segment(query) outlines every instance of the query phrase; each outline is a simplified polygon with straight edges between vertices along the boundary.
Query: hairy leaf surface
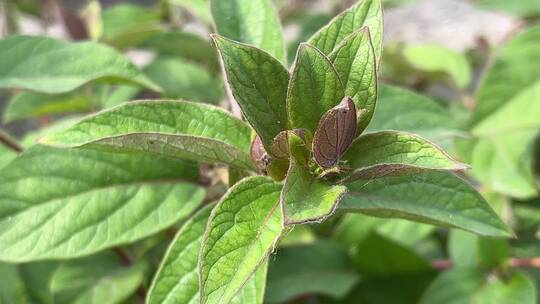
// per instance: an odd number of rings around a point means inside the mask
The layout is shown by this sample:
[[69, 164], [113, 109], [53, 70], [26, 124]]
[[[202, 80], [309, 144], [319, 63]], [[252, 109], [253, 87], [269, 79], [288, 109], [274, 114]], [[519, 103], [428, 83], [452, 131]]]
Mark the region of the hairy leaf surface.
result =
[[346, 37], [365, 26], [370, 30], [378, 66], [382, 53], [382, 30], [383, 26], [382, 17], [382, 4], [380, 0], [362, 0], [337, 16], [324, 27], [317, 32], [307, 41], [327, 55], [331, 53]]
[[344, 92], [343, 85], [336, 70], [328, 58], [317, 49], [310, 45], [303, 43], [299, 47], [293, 69], [287, 95], [287, 107], [291, 128], [304, 128], [314, 133], [321, 117], [329, 110], [340, 102], [344, 96]]
[[95, 148], [118, 151], [134, 151], [181, 158], [206, 162], [219, 162], [248, 169], [254, 168], [249, 156], [250, 128], [242, 122], [219, 108], [207, 105], [188, 102], [158, 100], [132, 102], [101, 112], [82, 120], [70, 128], [62, 132], [48, 136], [42, 139], [43, 143], [58, 146]]
[[221, 58], [228, 86], [233, 96], [241, 108], [244, 115], [261, 138], [267, 150], [271, 147], [273, 138], [281, 131], [288, 129], [288, 122], [286, 106], [286, 98], [289, 79], [289, 73], [283, 65], [269, 54], [257, 48], [236, 42], [214, 34], [213, 39]]
[[283, 230], [282, 226], [283, 218], [279, 204], [279, 195], [281, 186], [268, 178], [259, 176], [244, 179], [231, 188], [214, 209], [210, 217], [204, 237], [199, 259], [199, 272], [201, 287], [201, 303], [229, 303], [248, 280], [265, 261], [275, 245]]
[[150, 156], [118, 154], [84, 150], [69, 150], [35, 146], [2, 169], [0, 175], [0, 260], [11, 261], [26, 261], [50, 258], [67, 258], [87, 255], [105, 248], [134, 241], [159, 231], [188, 216], [202, 201], [205, 192], [200, 186], [180, 181], [194, 179], [198, 175], [197, 166], [183, 161]]
[[344, 198], [339, 206], [341, 210], [352, 212], [358, 212], [374, 216], [385, 217], [398, 217], [432, 224], [459, 228], [483, 235], [508, 237], [512, 234], [509, 229], [476, 190], [460, 178], [448, 172], [425, 172], [416, 174], [401, 176], [388, 176], [366, 181], [358, 181], [347, 185], [349, 192]]

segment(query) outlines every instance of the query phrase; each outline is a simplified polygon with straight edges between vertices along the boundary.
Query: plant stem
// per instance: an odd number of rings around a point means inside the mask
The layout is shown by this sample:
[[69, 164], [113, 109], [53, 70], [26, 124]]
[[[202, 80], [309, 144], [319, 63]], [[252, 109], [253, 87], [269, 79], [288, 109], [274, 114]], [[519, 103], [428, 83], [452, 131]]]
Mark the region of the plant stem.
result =
[[[508, 266], [516, 268], [523, 267], [536, 268], [540, 268], [540, 257], [528, 258], [518, 258], [512, 257], [508, 259]], [[442, 271], [446, 270], [453, 267], [453, 262], [448, 259], [442, 259], [436, 260], [431, 261], [431, 265], [434, 269]]]
[[[122, 247], [115, 247], [114, 250], [117, 255], [120, 259], [123, 265], [127, 267], [129, 267], [133, 265], [133, 261], [129, 255], [127, 253]], [[137, 290], [137, 294], [140, 298], [145, 299], [146, 299], [147, 291], [145, 287], [141, 285], [142, 286], [139, 286]]]
[[23, 149], [15, 139], [5, 132], [1, 130], [0, 131], [0, 142], [9, 148], [18, 153], [24, 152], [23, 151]]

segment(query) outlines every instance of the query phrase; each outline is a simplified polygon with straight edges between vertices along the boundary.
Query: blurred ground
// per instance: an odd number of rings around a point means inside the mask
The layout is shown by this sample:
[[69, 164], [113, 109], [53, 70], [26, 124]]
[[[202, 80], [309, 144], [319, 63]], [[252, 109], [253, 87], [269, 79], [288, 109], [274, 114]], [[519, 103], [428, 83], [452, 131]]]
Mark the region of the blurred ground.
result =
[[[464, 51], [475, 47], [481, 41], [495, 47], [518, 29], [521, 23], [518, 18], [499, 12], [480, 10], [474, 6], [472, 0], [392, 0], [384, 3], [392, 4], [405, 2], [399, 6], [392, 5], [385, 9], [384, 21], [385, 25], [385, 44], [398, 41], [409, 43], [436, 43], [460, 51]], [[65, 36], [63, 28], [58, 24], [45, 24], [39, 18], [26, 16], [21, 18], [20, 25], [21, 33], [33, 35], [45, 35], [57, 37]], [[296, 0], [294, 1], [284, 1], [285, 5], [303, 5], [304, 9], [312, 13], [329, 13], [335, 8], [333, 2], [328, 0], [305, 1]], [[20, 135], [36, 127], [32, 122], [21, 121], [5, 126], [7, 130], [15, 135]], [[293, 23], [284, 28], [287, 42], [295, 41], [300, 32], [299, 26]], [[145, 0], [130, 1], [112, 0], [99, 1], [105, 8], [114, 4], [124, 2], [151, 5], [159, 1]], [[195, 22], [184, 25], [186, 30], [202, 33], [206, 33], [207, 29], [199, 23]], [[134, 52], [127, 54], [136, 62], [147, 62], [147, 54]], [[87, 2], [83, 0], [74, 1], [64, 1], [65, 5], [73, 9], [79, 8]], [[0, 96], [0, 118], [8, 96]], [[343, 6], [347, 6], [355, 1], [345, 0]]]

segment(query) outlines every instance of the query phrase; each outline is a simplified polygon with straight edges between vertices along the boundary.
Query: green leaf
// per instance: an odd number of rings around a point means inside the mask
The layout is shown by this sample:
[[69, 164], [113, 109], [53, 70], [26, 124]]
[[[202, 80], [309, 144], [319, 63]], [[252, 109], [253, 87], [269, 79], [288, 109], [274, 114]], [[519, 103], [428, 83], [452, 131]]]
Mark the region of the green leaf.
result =
[[351, 252], [353, 264], [358, 271], [364, 276], [383, 277], [390, 277], [398, 275], [426, 272], [432, 271], [430, 264], [423, 258], [416, 253], [410, 248], [382, 236], [375, 232], [372, 232], [363, 240], [354, 246]]
[[70, 112], [87, 112], [91, 110], [92, 106], [89, 95], [79, 93], [81, 92], [56, 95], [50, 95], [28, 92], [22, 92], [13, 96], [5, 109], [3, 119], [4, 123], [8, 123], [17, 120], [36, 117], [53, 114], [60, 114]]
[[293, 68], [287, 95], [287, 108], [289, 116], [289, 121], [291, 128], [305, 128], [314, 133], [321, 117], [329, 110], [338, 104], [344, 96], [344, 92], [343, 85], [335, 68], [326, 56], [317, 49], [310, 45], [303, 43], [299, 47]]
[[533, 130], [538, 130], [540, 127], [540, 121], [538, 118], [540, 114], [540, 103], [534, 101], [540, 100], [540, 74], [537, 81], [528, 87], [524, 88], [504, 104], [490, 114], [491, 115], [476, 125], [472, 130], [473, 135], [480, 137], [495, 137], [503, 133], [509, 133], [518, 131]]
[[474, 188], [464, 181], [451, 173], [443, 172], [424, 172], [419, 174], [400, 176], [389, 176], [367, 181], [358, 181], [347, 185], [349, 193], [341, 202], [340, 209], [351, 212], [357, 212], [380, 217], [396, 217], [443, 226], [459, 228], [482, 235], [507, 237], [512, 235], [509, 229]]
[[[188, 216], [202, 201], [205, 194], [204, 189], [189, 183], [178, 183], [182, 179], [193, 180], [199, 173], [196, 165], [183, 161], [151, 156], [118, 154], [76, 149], [72, 150], [36, 146], [27, 150], [23, 154], [1, 170], [0, 175], [0, 261], [26, 261], [50, 258], [66, 258], [86, 255], [116, 245], [132, 242], [157, 232]], [[39, 191], [28, 191], [28, 189], [39, 189]]]
[[348, 181], [359, 179], [365, 180], [381, 176], [407, 174], [411, 172], [416, 172], [430, 170], [455, 170], [453, 171], [468, 169], [467, 165], [460, 163], [453, 159], [437, 146], [424, 139], [413, 134], [403, 132], [391, 131], [379, 131], [381, 132], [369, 133], [358, 137], [351, 145], [344, 156], [342, 158], [349, 167], [356, 169], [345, 179]]
[[525, 199], [537, 195], [538, 191], [532, 169], [533, 149], [535, 138], [538, 132], [535, 128], [502, 133], [495, 136], [489, 136], [466, 140], [462, 139], [456, 141], [458, 150], [461, 157], [472, 166], [471, 174], [477, 179], [493, 190], [513, 197]]
[[137, 84], [156, 91], [161, 89], [148, 79], [126, 58], [111, 48], [92, 42], [69, 43], [65, 41], [44, 37], [22, 36], [11, 36], [0, 40], [0, 88], [16, 88], [51, 94], [68, 92], [94, 80], [99, 80], [111, 82], [125, 82]]
[[255, 274], [246, 282], [242, 288], [231, 302], [233, 304], [263, 304], [264, 300], [266, 284], [266, 280], [268, 268], [268, 260], [266, 260], [257, 270]]
[[308, 42], [320, 50], [327, 55], [331, 53], [348, 36], [365, 26], [369, 28], [375, 52], [375, 56], [378, 64], [382, 54], [382, 31], [383, 27], [382, 14], [382, 5], [380, 0], [362, 0], [355, 4], [336, 17], [311, 37]]
[[270, 0], [252, 0], [248, 1], [238, 0], [210, 0], [210, 6], [213, 18], [218, 33], [223, 36], [233, 40], [252, 45], [266, 51], [281, 62], [285, 62], [285, 46], [281, 27], [277, 12]]
[[0, 144], [0, 169], [6, 165], [17, 156], [17, 153], [12, 150], [4, 145], [2, 144]]
[[487, 73], [476, 95], [476, 108], [473, 117], [473, 122], [475, 125], [488, 117], [501, 108], [519, 94], [540, 80], [540, 66], [530, 63], [540, 61], [540, 26], [535, 26], [520, 34], [509, 42], [503, 49], [499, 51], [495, 61]]
[[490, 282], [480, 291], [473, 297], [472, 303], [477, 304], [506, 303], [513, 304], [533, 304], [537, 303], [537, 292], [533, 281], [526, 275], [524, 273], [518, 272], [511, 277], [511, 278], [504, 281], [499, 278]]
[[312, 244], [286, 247], [280, 250], [270, 264], [268, 279], [267, 291], [265, 301], [271, 303], [284, 303], [306, 294], [317, 294], [339, 299], [345, 296], [359, 280], [359, 275], [351, 270], [351, 264], [346, 251], [340, 246], [336, 242], [320, 240]]
[[540, 73], [538, 80], [533, 84], [522, 90], [476, 125], [472, 130], [477, 139], [458, 143], [464, 158], [469, 160], [473, 167], [472, 173], [474, 177], [498, 192], [520, 198], [529, 198], [539, 193], [533, 171], [534, 146], [540, 125], [538, 118], [540, 114], [540, 104], [536, 101], [540, 100]]
[[251, 131], [248, 126], [228, 113], [219, 108], [197, 103], [162, 100], [152, 100], [127, 103], [109, 110], [106, 110], [82, 120], [70, 128], [62, 132], [48, 136], [42, 139], [43, 143], [59, 146], [70, 147], [84, 147], [118, 151], [135, 151], [181, 158], [212, 163], [219, 162], [247, 169], [252, 169], [253, 165], [249, 156], [250, 138]]
[[479, 290], [484, 282], [484, 274], [480, 271], [474, 268], [455, 268], [441, 273], [431, 284], [425, 292], [419, 304], [472, 304], [472, 297], [477, 290]]
[[173, 31], [155, 33], [151, 36], [140, 45], [140, 47], [149, 49], [155, 51], [161, 55], [178, 56], [188, 60], [203, 64], [211, 68], [218, 67], [216, 52], [208, 40], [198, 35], [189, 32]]
[[190, 63], [178, 57], [165, 57], [163, 56], [156, 59], [144, 69], [145, 74], [153, 81], [162, 87], [164, 91], [164, 96], [168, 98], [174, 98], [207, 103], [216, 104], [221, 101], [223, 94], [221, 84], [209, 71], [198, 65]]
[[191, 13], [200, 18], [207, 23], [211, 23], [212, 19], [209, 7], [209, 0], [170, 0], [170, 4], [181, 6], [188, 10]]
[[384, 85], [380, 87], [377, 105], [377, 109], [367, 131], [394, 130], [407, 131], [429, 139], [440, 145], [449, 141], [453, 136], [461, 134], [459, 130], [458, 125], [450, 115], [448, 110], [442, 107], [429, 98], [398, 87]]
[[532, 304], [537, 303], [537, 297], [534, 284], [529, 277], [521, 273], [515, 273], [506, 282], [496, 277], [489, 279], [485, 279], [485, 274], [474, 268], [457, 268], [442, 273], [434, 280], [423, 296], [419, 304], [430, 304], [434, 303], [441, 304], [489, 304], [487, 303]]
[[147, 301], [148, 304], [159, 303], [175, 303], [179, 304], [188, 303], [199, 303], [199, 288], [197, 264], [202, 239], [211, 210], [215, 207], [214, 203], [201, 210], [182, 226], [171, 243], [155, 276], [148, 294]]
[[280, 199], [284, 217], [284, 222], [285, 226], [310, 222], [320, 222], [332, 214], [335, 210], [339, 202], [347, 190], [345, 186], [327, 184], [326, 182], [311, 175], [308, 168], [291, 161], [290, 167], [283, 188]]
[[422, 45], [409, 45], [405, 46], [402, 52], [406, 61], [416, 69], [425, 72], [436, 73], [434, 72], [444, 73], [451, 77], [458, 88], [464, 89], [470, 84], [471, 78], [471, 68], [466, 57], [462, 54], [453, 50], [434, 44], [426, 44]]
[[459, 268], [474, 267], [479, 266], [478, 243], [478, 236], [469, 232], [464, 231], [456, 229], [452, 229], [449, 234], [447, 247], [448, 249], [448, 254], [451, 259], [453, 267]]
[[0, 280], [3, 282], [0, 285], [0, 303], [27, 303], [28, 301], [26, 294], [25, 286], [23, 281], [18, 271], [18, 266], [14, 264], [0, 263]]
[[280, 185], [265, 177], [258, 176], [244, 179], [228, 190], [212, 212], [204, 236], [199, 258], [199, 272], [201, 287], [201, 303], [229, 303], [245, 283], [256, 271], [259, 266], [263, 264], [274, 247], [282, 232], [283, 218], [279, 204]]
[[141, 91], [141, 89], [137, 87], [126, 85], [115, 86], [111, 85], [103, 85], [96, 88], [97, 103], [101, 109], [105, 109], [117, 106], [124, 102], [135, 99], [135, 98]]
[[286, 107], [286, 98], [289, 79], [289, 73], [283, 65], [269, 54], [259, 49], [227, 39], [217, 35], [211, 35], [221, 58], [229, 89], [241, 108], [244, 115], [259, 135], [268, 151], [274, 138], [279, 132], [288, 129], [288, 121]]
[[117, 303], [121, 302], [130, 296], [142, 282], [146, 268], [146, 264], [140, 263], [129, 267], [123, 266], [121, 262], [116, 255], [111, 252], [103, 252], [103, 253], [80, 259], [72, 260], [61, 263], [52, 275], [49, 285], [51, 290], [55, 296], [55, 303]]
[[50, 288], [51, 277], [58, 267], [58, 263], [53, 261], [46, 261], [42, 262], [39, 262], [23, 264], [19, 264], [19, 270], [25, 284], [27, 294], [30, 299], [36, 303], [51, 304], [55, 303], [54, 300], [54, 296]]
[[132, 4], [125, 3], [115, 5], [104, 10], [102, 15], [103, 25], [103, 40], [108, 44], [118, 48], [123, 48], [135, 46], [146, 40], [150, 36], [161, 29], [159, 23], [160, 17], [157, 11], [152, 11], [150, 8]]
[[375, 107], [377, 96], [377, 74], [375, 56], [370, 36], [369, 30], [365, 27], [346, 38], [340, 46], [329, 55], [329, 58], [332, 62], [344, 85], [345, 95], [353, 98], [357, 111], [365, 111], [359, 118], [357, 134], [360, 134], [367, 126], [372, 118]]
[[367, 237], [373, 232], [391, 241], [413, 248], [421, 241], [423, 240], [434, 231], [435, 227], [431, 225], [423, 224], [400, 219], [385, 219], [368, 216], [361, 214], [346, 214], [337, 226], [335, 230], [335, 238], [346, 246], [356, 245]]

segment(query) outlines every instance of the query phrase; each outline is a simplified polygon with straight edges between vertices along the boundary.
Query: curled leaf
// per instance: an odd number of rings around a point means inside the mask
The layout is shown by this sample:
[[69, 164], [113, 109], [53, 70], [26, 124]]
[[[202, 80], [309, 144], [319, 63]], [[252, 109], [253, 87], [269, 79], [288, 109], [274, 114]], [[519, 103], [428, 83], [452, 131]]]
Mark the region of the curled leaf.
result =
[[357, 125], [356, 109], [353, 100], [346, 95], [339, 104], [324, 114], [320, 121], [314, 136], [313, 145], [313, 152], [315, 160], [322, 168], [329, 168], [335, 166], [340, 158], [351, 144], [355, 136]]

